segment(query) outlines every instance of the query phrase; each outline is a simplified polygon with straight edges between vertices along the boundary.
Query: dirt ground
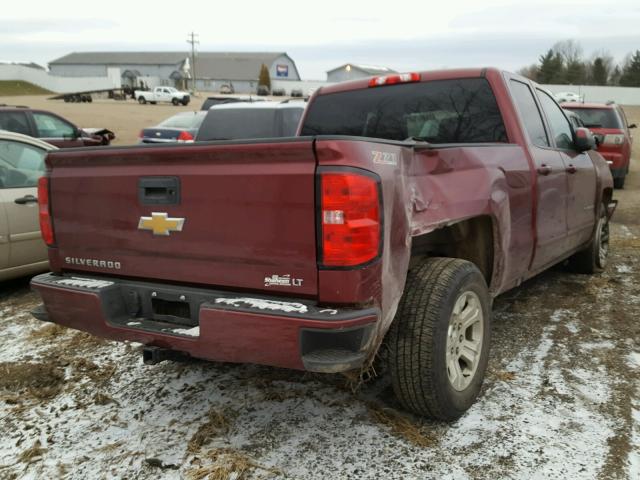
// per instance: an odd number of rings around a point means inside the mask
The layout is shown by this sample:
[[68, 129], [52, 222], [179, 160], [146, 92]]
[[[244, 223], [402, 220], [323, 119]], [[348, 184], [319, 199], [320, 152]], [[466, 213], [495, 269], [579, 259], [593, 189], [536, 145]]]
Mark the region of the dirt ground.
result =
[[[570, 274], [556, 267], [498, 298], [494, 306], [491, 359], [481, 398], [466, 415], [453, 424], [432, 423], [404, 413], [395, 402], [384, 370], [353, 394], [342, 376], [324, 376], [256, 366], [209, 363], [198, 361], [143, 366], [139, 345], [107, 342], [82, 333], [35, 321], [27, 312], [39, 303], [28, 287], [28, 278], [0, 284], [0, 478], [239, 479], [245, 478], [336, 479], [422, 478], [429, 479], [548, 479], [640, 479], [640, 205], [640, 146], [637, 142], [626, 190], [614, 192], [620, 202], [612, 227], [612, 254], [607, 272], [594, 276]], [[139, 129], [184, 108], [117, 103], [71, 104], [21, 97], [19, 102], [51, 109], [85, 126], [107, 126], [117, 131], [119, 144], [133, 141]], [[626, 108], [630, 120], [640, 124], [640, 107]]]

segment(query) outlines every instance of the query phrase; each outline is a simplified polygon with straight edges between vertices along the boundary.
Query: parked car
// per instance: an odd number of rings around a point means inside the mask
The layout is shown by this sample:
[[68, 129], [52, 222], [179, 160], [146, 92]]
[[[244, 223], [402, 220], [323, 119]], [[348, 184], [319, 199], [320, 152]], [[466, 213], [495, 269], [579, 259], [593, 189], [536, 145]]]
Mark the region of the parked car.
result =
[[222, 104], [244, 102], [262, 102], [266, 99], [249, 96], [226, 97], [214, 96], [206, 98], [201, 107], [201, 110], [208, 110], [212, 106]]
[[597, 150], [608, 162], [613, 176], [615, 188], [624, 188], [625, 180], [629, 170], [632, 146], [632, 137], [630, 133], [630, 129], [636, 128], [636, 124], [628, 124], [627, 119], [622, 107], [614, 103], [601, 104], [595, 103], [566, 103], [561, 106], [567, 111], [573, 112], [581, 118], [585, 126], [591, 130], [595, 136], [598, 144]]
[[193, 142], [200, 126], [207, 112], [205, 111], [196, 111], [194, 112], [182, 112], [171, 117], [163, 121], [156, 126], [143, 129], [139, 135], [140, 143], [168, 143], [172, 142], [185, 143]]
[[270, 102], [264, 102], [250, 103], [244, 102], [218, 105], [211, 107], [203, 121], [196, 137], [196, 141], [226, 140], [264, 138], [287, 137], [295, 135], [301, 118], [306, 106], [305, 102], [288, 102], [284, 103]]
[[286, 93], [284, 88], [274, 88], [272, 91], [272, 95], [275, 96], [285, 96], [285, 92]]
[[0, 130], [5, 130], [31, 136], [45, 141], [60, 148], [107, 145], [115, 138], [115, 133], [105, 128], [79, 128], [69, 121], [58, 115], [48, 111], [21, 106], [0, 105]]
[[38, 218], [39, 212], [37, 202], [37, 181], [45, 172], [44, 158], [49, 151], [57, 150], [55, 146], [33, 137], [16, 133], [0, 130], [0, 281], [33, 274], [48, 270], [48, 261], [47, 248], [41, 237]]
[[176, 106], [180, 104], [186, 106], [190, 101], [190, 96], [188, 92], [180, 91], [172, 87], [160, 87], [156, 87], [151, 91], [145, 91], [137, 90], [133, 93], [140, 104], [144, 104], [148, 103], [155, 104], [159, 102], [169, 102]]
[[301, 89], [292, 89], [291, 92], [291, 97], [299, 98], [303, 97], [303, 90]]
[[553, 95], [558, 103], [569, 102], [582, 102], [584, 97], [579, 94], [574, 92], [560, 92]]
[[[63, 151], [50, 154], [40, 207], [53, 273], [35, 277], [31, 282], [45, 304], [35, 312], [36, 317], [112, 339], [144, 343], [143, 358], [151, 364], [169, 357], [172, 350], [215, 361], [253, 363], [320, 372], [361, 371], [369, 366], [384, 340], [392, 387], [403, 406], [416, 413], [450, 421], [461, 416], [478, 397], [488, 361], [493, 298], [557, 263], [568, 260], [573, 269], [589, 274], [603, 270], [607, 262], [610, 218], [615, 209], [612, 176], [588, 129], [574, 128], [553, 98], [527, 78], [497, 70], [480, 68], [391, 75], [322, 87], [309, 102], [297, 137], [173, 146], [146, 152], [135, 146], [78, 155]], [[245, 104], [212, 106], [200, 130], [215, 110], [241, 114]]]
[[220, 86], [220, 90], [219, 90], [221, 94], [231, 94], [235, 93], [235, 91], [232, 84], [223, 84]]
[[270, 88], [265, 85], [259, 85], [257, 89], [257, 95], [262, 96], [268, 96], [270, 93]]

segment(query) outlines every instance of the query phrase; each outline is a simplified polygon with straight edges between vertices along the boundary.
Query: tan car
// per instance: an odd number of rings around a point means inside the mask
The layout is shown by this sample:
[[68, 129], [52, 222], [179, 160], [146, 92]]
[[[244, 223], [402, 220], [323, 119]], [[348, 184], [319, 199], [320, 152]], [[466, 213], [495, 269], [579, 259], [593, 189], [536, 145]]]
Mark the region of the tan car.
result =
[[47, 250], [40, 234], [37, 198], [37, 182], [44, 172], [44, 159], [48, 151], [58, 148], [41, 140], [21, 134], [0, 130], [0, 281], [12, 278], [29, 275], [48, 270]]

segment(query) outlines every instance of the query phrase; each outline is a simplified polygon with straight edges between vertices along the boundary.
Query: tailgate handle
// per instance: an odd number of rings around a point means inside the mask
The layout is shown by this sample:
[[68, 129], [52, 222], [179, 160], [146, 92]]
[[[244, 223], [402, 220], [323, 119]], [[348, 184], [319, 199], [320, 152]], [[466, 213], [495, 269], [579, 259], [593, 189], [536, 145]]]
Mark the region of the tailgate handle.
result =
[[178, 177], [144, 177], [139, 179], [138, 186], [138, 194], [139, 200], [142, 205], [176, 205], [180, 203], [180, 182]]

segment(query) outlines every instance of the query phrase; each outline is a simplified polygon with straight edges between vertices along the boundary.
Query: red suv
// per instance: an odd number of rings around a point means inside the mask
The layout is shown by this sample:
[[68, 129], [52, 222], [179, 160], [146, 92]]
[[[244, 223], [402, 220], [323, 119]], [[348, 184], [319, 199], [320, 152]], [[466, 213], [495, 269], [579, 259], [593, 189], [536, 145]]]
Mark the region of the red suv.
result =
[[0, 103], [0, 129], [22, 134], [41, 139], [60, 148], [107, 145], [115, 138], [114, 133], [106, 129], [80, 129], [69, 121], [53, 113], [44, 110], [34, 109], [24, 106], [11, 106]]
[[596, 138], [598, 144], [597, 151], [608, 161], [614, 181], [615, 188], [623, 189], [626, 176], [629, 170], [632, 138], [628, 129], [637, 128], [635, 124], [629, 125], [623, 110], [620, 106], [614, 103], [601, 104], [593, 103], [572, 103], [562, 103], [562, 108], [573, 112], [579, 116], [587, 128], [591, 130]]

